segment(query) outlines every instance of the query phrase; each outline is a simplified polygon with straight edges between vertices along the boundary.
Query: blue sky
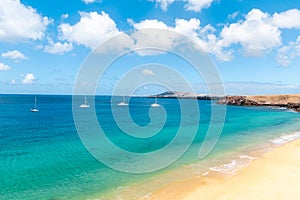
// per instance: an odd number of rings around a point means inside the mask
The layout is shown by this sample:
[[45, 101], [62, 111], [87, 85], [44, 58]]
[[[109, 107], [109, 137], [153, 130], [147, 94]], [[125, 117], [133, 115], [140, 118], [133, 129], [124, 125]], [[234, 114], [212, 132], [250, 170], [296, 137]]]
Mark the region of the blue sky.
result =
[[[300, 93], [300, 2], [296, 0], [281, 1], [267, 0], [138, 0], [72, 0], [67, 1], [55, 0], [48, 1], [42, 0], [1, 0], [0, 5], [0, 93], [36, 93], [71, 94], [76, 76], [82, 64], [94, 47], [115, 35], [130, 30], [138, 30], [145, 27], [150, 28], [163, 28], [181, 33], [192, 39], [204, 49], [212, 59], [220, 73], [227, 93], [232, 94], [292, 93]], [[107, 87], [98, 89], [98, 94], [109, 94], [114, 80], [121, 76], [121, 71], [116, 68], [108, 73], [109, 78], [105, 79]], [[201, 85], [201, 81], [197, 82], [192, 73], [185, 69], [186, 65], [182, 64], [176, 66], [186, 77], [191, 79], [192, 84]], [[145, 87], [141, 94], [149, 94], [163, 91], [158, 87]], [[197, 93], [203, 93], [202, 87], [196, 87]], [[150, 69], [144, 75], [155, 75]], [[134, 66], [127, 61], [127, 69]], [[139, 56], [146, 62], [148, 56]]]

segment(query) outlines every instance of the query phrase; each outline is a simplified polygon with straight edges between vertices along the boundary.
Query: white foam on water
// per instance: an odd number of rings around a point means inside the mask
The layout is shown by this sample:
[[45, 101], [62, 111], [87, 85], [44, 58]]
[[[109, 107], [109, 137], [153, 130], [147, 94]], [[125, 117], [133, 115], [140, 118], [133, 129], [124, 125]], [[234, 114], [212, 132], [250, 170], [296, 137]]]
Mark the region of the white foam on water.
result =
[[256, 158], [248, 155], [243, 155], [239, 156], [239, 158], [232, 160], [230, 163], [222, 164], [218, 166], [210, 167], [209, 169], [212, 171], [228, 175], [235, 175], [237, 171], [238, 171], [243, 168], [247, 166], [251, 163], [251, 161], [255, 159]]
[[231, 174], [235, 172], [236, 166], [236, 160], [232, 160], [231, 163], [223, 164], [219, 166], [210, 167], [209, 169], [212, 171], [218, 172], [226, 174]]
[[208, 172], [206, 172], [202, 174], [202, 176], [206, 176], [210, 173]]
[[275, 138], [269, 141], [273, 144], [276, 145], [281, 145], [297, 139], [300, 138], [300, 132], [294, 132], [296, 133], [289, 134], [285, 134]]
[[287, 108], [285, 107], [271, 107], [271, 109], [278, 110], [287, 110]]
[[248, 159], [253, 160], [255, 159], [255, 157], [247, 155], [242, 155], [238, 158], [244, 159]]

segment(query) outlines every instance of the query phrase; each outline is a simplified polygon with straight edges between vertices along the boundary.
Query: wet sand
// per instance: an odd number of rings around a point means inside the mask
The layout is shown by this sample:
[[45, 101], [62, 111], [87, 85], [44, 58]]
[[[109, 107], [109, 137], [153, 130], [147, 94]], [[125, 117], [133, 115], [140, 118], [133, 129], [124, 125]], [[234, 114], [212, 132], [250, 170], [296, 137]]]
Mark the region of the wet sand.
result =
[[229, 177], [217, 175], [202, 176], [190, 178], [190, 179], [174, 182], [156, 191], [152, 194], [150, 199], [157, 200], [219, 200], [246, 200], [258, 199], [262, 200], [277, 199], [298, 199], [300, 195], [300, 139], [294, 141], [275, 148], [271, 151], [261, 155], [248, 166], [240, 170], [236, 175]]

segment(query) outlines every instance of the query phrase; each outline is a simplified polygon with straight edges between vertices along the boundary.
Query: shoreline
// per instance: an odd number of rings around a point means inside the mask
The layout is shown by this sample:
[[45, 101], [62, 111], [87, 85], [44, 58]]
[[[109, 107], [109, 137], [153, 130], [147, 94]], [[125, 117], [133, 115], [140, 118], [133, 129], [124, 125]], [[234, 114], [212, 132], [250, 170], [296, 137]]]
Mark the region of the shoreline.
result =
[[287, 95], [281, 94], [283, 95], [267, 95], [247, 96], [227, 96], [223, 98], [222, 98], [216, 103], [222, 104], [240, 106], [258, 106], [275, 107], [284, 108], [292, 110], [296, 112], [300, 112], [300, 94]]
[[174, 199], [175, 200], [189, 200], [204, 199], [206, 200], [223, 199], [293, 199], [300, 195], [300, 192], [298, 188], [300, 177], [300, 138], [289, 142], [277, 147], [260, 155], [247, 166], [238, 171], [236, 175], [232, 176], [208, 175], [210, 176], [193, 177], [189, 179], [174, 182], [154, 192], [149, 199], [154, 200]]
[[[280, 149], [285, 146], [298, 140], [300, 146], [300, 132], [298, 131], [280, 135], [269, 140], [268, 143], [263, 144], [263, 143], [256, 148], [246, 148], [241, 151], [228, 152], [210, 160], [206, 160], [204, 164], [202, 161], [194, 162], [180, 166], [157, 174], [146, 179], [131, 183], [127, 185], [120, 186], [117, 190], [104, 198], [99, 199], [114, 199], [118, 198], [123, 199], [158, 200], [166, 200], [168, 199], [181, 200], [186, 198], [194, 193], [199, 189], [204, 188], [204, 191], [214, 190], [214, 187], [219, 184], [219, 187], [236, 176], [240, 176], [240, 173], [252, 166], [252, 163], [262, 159], [267, 155], [275, 150]], [[204, 195], [200, 193], [201, 196], [187, 199], [189, 200], [205, 198], [200, 197]], [[210, 198], [207, 199], [219, 199], [216, 197]]]

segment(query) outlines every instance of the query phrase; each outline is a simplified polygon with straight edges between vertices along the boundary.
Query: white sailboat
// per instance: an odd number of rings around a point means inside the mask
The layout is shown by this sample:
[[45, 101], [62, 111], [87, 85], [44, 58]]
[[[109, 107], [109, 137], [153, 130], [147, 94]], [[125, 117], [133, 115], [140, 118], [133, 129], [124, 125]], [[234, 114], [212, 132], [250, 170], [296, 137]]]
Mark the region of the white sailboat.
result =
[[161, 105], [157, 103], [157, 97], [155, 97], [155, 103], [151, 104], [151, 107], [159, 107]]
[[33, 112], [38, 112], [40, 110], [37, 109], [36, 102], [36, 96], [35, 99], [35, 105], [33, 109], [32, 107], [30, 111]]
[[124, 93], [123, 96], [123, 101], [119, 103], [118, 102], [118, 106], [128, 106], [128, 103], [126, 103]]
[[85, 95], [85, 103], [80, 105], [80, 108], [89, 108], [90, 107], [88, 103], [87, 104], [87, 99]]

